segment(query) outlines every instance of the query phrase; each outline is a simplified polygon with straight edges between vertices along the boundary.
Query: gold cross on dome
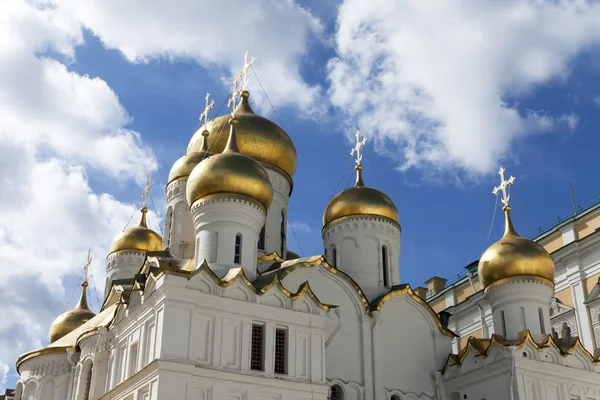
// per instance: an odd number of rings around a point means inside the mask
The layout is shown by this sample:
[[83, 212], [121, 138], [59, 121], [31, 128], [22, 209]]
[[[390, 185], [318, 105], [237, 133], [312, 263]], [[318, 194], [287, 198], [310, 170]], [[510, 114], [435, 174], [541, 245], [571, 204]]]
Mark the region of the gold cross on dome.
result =
[[255, 61], [254, 57], [248, 62], [248, 51], [246, 51], [244, 55], [244, 66], [242, 70], [234, 77], [233, 82], [233, 88], [232, 95], [228, 102], [227, 106], [232, 108], [232, 115], [234, 111], [236, 106], [236, 101], [239, 95], [246, 89], [248, 82], [247, 72], [249, 68], [253, 65]]
[[91, 249], [88, 249], [87, 261], [85, 265], [84, 266], [84, 277], [83, 282], [87, 282], [87, 279], [88, 271], [92, 261], [91, 254]]
[[146, 208], [147, 204], [147, 196], [152, 186], [152, 184], [150, 180], [150, 174], [148, 174], [146, 178], [146, 185], [142, 193], [142, 204], [143, 208]]
[[501, 178], [501, 182], [499, 186], [498, 187], [494, 187], [493, 192], [493, 194], [497, 195], [498, 191], [502, 190], [503, 197], [501, 200], [504, 205], [504, 206], [508, 206], [508, 204], [510, 197], [506, 190], [508, 186], [509, 185], [513, 184], [515, 179], [514, 176], [510, 176], [509, 180], [505, 180], [504, 175], [505, 169], [501, 167], [499, 170], [498, 174], [499, 174]]
[[209, 103], [209, 101], [210, 93], [207, 93], [205, 99], [205, 107], [204, 111], [200, 114], [199, 121], [203, 121], [205, 129], [206, 129], [207, 124], [208, 120], [208, 114], [210, 110], [214, 107], [214, 100]]
[[351, 150], [350, 154], [353, 155], [356, 153], [355, 160], [357, 165], [360, 165], [362, 158], [361, 148], [365, 146], [367, 139], [366, 137], [360, 138], [360, 130], [357, 130], [355, 134], [356, 140], [356, 146]]

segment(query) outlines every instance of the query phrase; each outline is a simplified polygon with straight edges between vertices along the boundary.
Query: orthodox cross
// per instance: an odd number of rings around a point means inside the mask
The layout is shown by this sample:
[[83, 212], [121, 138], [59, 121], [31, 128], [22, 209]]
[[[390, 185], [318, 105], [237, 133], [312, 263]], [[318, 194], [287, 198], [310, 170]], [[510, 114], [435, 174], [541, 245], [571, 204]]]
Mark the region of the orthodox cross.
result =
[[205, 107], [204, 111], [200, 114], [199, 120], [204, 122], [204, 126], [206, 130], [206, 128], [208, 120], [208, 114], [210, 110], [214, 107], [214, 100], [209, 103], [209, 101], [210, 93], [207, 93], [205, 99]]
[[92, 261], [91, 254], [91, 249], [88, 249], [87, 261], [85, 265], [84, 266], [84, 277], [83, 282], [86, 283], [87, 283], [87, 279], [88, 271]]
[[505, 170], [501, 167], [499, 170], [498, 174], [499, 174], [501, 178], [501, 182], [499, 186], [498, 187], [494, 187], [493, 192], [493, 194], [497, 195], [498, 191], [502, 190], [503, 197], [501, 200], [504, 205], [508, 207], [508, 203], [510, 196], [506, 190], [508, 186], [509, 185], [513, 184], [515, 179], [514, 176], [510, 176], [509, 180], [505, 180], [504, 175]]
[[152, 187], [152, 184], [150, 180], [150, 174], [148, 174], [146, 178], [146, 185], [142, 193], [142, 204], [143, 208], [146, 208], [147, 204], [147, 196], [151, 187]]
[[357, 165], [361, 164], [362, 157], [361, 148], [365, 146], [367, 139], [366, 137], [360, 138], [360, 130], [357, 130], [355, 134], [356, 140], [356, 146], [352, 149], [350, 154], [352, 155], [356, 154], [355, 160]]
[[248, 51], [246, 51], [244, 55], [244, 66], [242, 70], [234, 77], [233, 82], [233, 89], [231, 98], [228, 101], [228, 107], [232, 106], [232, 115], [235, 109], [237, 97], [246, 89], [248, 82], [247, 72], [249, 68], [253, 65], [255, 61], [254, 57], [248, 62]]

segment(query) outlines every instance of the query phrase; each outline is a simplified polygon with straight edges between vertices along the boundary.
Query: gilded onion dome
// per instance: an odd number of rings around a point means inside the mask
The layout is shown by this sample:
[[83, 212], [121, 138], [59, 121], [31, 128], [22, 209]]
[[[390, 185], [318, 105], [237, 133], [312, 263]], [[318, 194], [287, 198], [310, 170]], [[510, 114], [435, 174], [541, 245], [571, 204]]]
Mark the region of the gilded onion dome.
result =
[[356, 165], [357, 178], [354, 187], [348, 188], [334, 196], [326, 207], [323, 217], [323, 225], [325, 226], [339, 218], [351, 216], [369, 216], [382, 217], [399, 224], [399, 217], [397, 209], [391, 199], [384, 193], [372, 187], [365, 186], [362, 177], [362, 165]]
[[193, 170], [188, 179], [186, 193], [188, 203], [191, 207], [195, 201], [211, 195], [235, 195], [242, 196], [260, 204], [267, 210], [272, 200], [272, 188], [270, 179], [264, 167], [254, 159], [248, 156], [241, 154], [238, 146], [237, 127], [237, 115], [229, 120], [230, 128], [229, 140], [223, 152], [206, 159], [199, 163]]
[[175, 180], [188, 178], [195, 166], [205, 159], [213, 155], [213, 153], [209, 151], [207, 138], [209, 134], [208, 130], [203, 130], [201, 135], [200, 147], [198, 151], [185, 153], [186, 154], [178, 159], [173, 165], [170, 171], [168, 181], [169, 184]]
[[52, 343], [81, 326], [95, 316], [95, 315], [89, 308], [87, 303], [86, 292], [88, 284], [86, 280], [82, 284], [82, 292], [78, 303], [74, 309], [65, 312], [56, 318], [52, 324], [49, 331], [49, 342]]
[[[246, 90], [241, 93], [241, 100], [234, 112], [235, 118], [238, 122], [236, 128], [240, 153], [253, 158], [268, 168], [283, 172], [291, 181], [297, 165], [297, 154], [293, 141], [283, 129], [273, 122], [261, 116], [255, 114], [249, 104], [249, 94]], [[225, 148], [228, 140], [227, 133], [230, 115], [225, 115], [214, 119], [195, 133], [188, 146], [187, 153], [192, 153], [201, 149], [201, 133], [206, 129], [211, 132], [208, 142], [209, 148], [215, 153], [221, 153]]]
[[146, 216], [148, 209], [144, 206], [141, 210], [142, 216], [138, 226], [126, 229], [119, 233], [114, 239], [111, 245], [109, 254], [119, 251], [125, 250], [145, 252], [150, 251], [158, 251], [162, 250], [162, 239], [160, 235], [147, 227]]
[[478, 270], [479, 279], [485, 288], [497, 282], [515, 278], [531, 278], [541, 280], [554, 286], [554, 275], [555, 269], [552, 259], [547, 251], [539, 244], [531, 240], [519, 236], [514, 229], [510, 216], [510, 205], [503, 208], [505, 215], [505, 232], [501, 239], [489, 247], [480, 258]]

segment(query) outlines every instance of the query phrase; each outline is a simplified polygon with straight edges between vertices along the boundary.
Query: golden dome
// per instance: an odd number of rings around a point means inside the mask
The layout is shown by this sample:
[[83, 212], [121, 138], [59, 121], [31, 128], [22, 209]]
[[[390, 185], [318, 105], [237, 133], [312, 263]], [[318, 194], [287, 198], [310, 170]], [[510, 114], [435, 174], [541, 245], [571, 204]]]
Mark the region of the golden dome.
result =
[[208, 143], [207, 139], [209, 132], [205, 129], [202, 133], [202, 137], [200, 145], [200, 150], [195, 152], [188, 152], [174, 163], [170, 171], [168, 179], [168, 184], [178, 179], [187, 178], [195, 167], [197, 165], [203, 160], [215, 154], [209, 151], [208, 150]]
[[84, 281], [82, 284], [82, 293], [77, 306], [71, 310], [65, 312], [56, 318], [52, 324], [49, 331], [49, 342], [52, 343], [79, 327], [94, 317], [95, 315], [88, 307], [86, 296], [86, 291], [88, 284]]
[[191, 207], [195, 201], [210, 195], [227, 194], [240, 195], [251, 199], [261, 204], [267, 210], [272, 200], [272, 188], [269, 176], [263, 166], [254, 159], [240, 153], [237, 143], [237, 136], [236, 132], [237, 116], [230, 120], [230, 134], [225, 150], [221, 153], [204, 160], [197, 165], [189, 176], [186, 188], [187, 201]]
[[[235, 117], [238, 121], [237, 130], [239, 148], [241, 153], [253, 158], [261, 163], [267, 168], [272, 167], [285, 173], [291, 181], [297, 165], [297, 153], [293, 142], [286, 132], [275, 123], [263, 117], [256, 115], [251, 108], [248, 99], [250, 94], [245, 90], [241, 95], [241, 100], [234, 113]], [[192, 153], [201, 149], [201, 133], [206, 127], [211, 133], [208, 142], [209, 149], [215, 153], [221, 153], [225, 148], [227, 141], [228, 122], [230, 118], [229, 114], [214, 119], [195, 133], [188, 146], [187, 153]]]
[[138, 226], [126, 229], [118, 234], [114, 239], [111, 245], [109, 254], [123, 250], [129, 250], [145, 252], [150, 251], [158, 251], [162, 250], [162, 239], [160, 235], [147, 227], [146, 218], [147, 208], [143, 207], [141, 210], [142, 216]]
[[539, 278], [553, 285], [555, 268], [552, 259], [548, 253], [542, 246], [535, 242], [517, 235], [510, 217], [510, 207], [505, 205], [505, 231], [503, 237], [487, 249], [480, 258], [478, 270], [479, 278], [483, 286], [487, 287], [498, 281], [514, 277], [528, 277]]
[[369, 215], [386, 218], [399, 224], [399, 217], [397, 209], [391, 199], [384, 193], [376, 189], [365, 186], [362, 177], [362, 168], [359, 164], [356, 168], [357, 174], [357, 179], [354, 187], [349, 188], [339, 193], [330, 201], [325, 210], [323, 217], [323, 225], [325, 226], [333, 221], [346, 216]]

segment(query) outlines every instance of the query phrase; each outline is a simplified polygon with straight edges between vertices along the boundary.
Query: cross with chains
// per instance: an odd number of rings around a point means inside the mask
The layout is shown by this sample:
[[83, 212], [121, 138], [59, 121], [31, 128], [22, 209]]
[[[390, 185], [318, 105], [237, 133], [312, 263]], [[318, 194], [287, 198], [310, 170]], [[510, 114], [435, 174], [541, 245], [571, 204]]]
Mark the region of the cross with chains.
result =
[[357, 130], [355, 134], [356, 140], [356, 146], [351, 150], [350, 154], [352, 155], [356, 154], [355, 160], [357, 165], [360, 165], [362, 158], [361, 148], [365, 146], [367, 139], [365, 136], [361, 141], [360, 134], [360, 130]]
[[150, 174], [148, 174], [146, 178], [146, 185], [142, 193], [142, 204], [145, 209], [147, 205], [147, 196], [152, 186], [152, 184], [150, 180]]
[[510, 176], [509, 180], [505, 180], [504, 175], [505, 170], [501, 167], [499, 170], [498, 174], [499, 174], [501, 178], [501, 182], [499, 186], [498, 187], [494, 187], [493, 192], [496, 196], [499, 191], [502, 191], [503, 197], [501, 200], [504, 205], [507, 206], [510, 198], [510, 194], [507, 194], [507, 190], [506, 190], [508, 186], [509, 185], [513, 184], [515, 179], [514, 176]]
[[205, 129], [206, 129], [208, 120], [208, 114], [210, 110], [214, 107], [214, 100], [209, 103], [209, 101], [210, 93], [207, 93], [205, 99], [205, 107], [204, 111], [200, 114], [199, 121], [203, 121]]
[[227, 106], [232, 108], [232, 115], [234, 111], [236, 106], [236, 101], [240, 94], [246, 89], [248, 82], [247, 72], [249, 68], [253, 65], [255, 61], [254, 57], [248, 62], [248, 51], [246, 51], [244, 55], [244, 66], [242, 70], [237, 74], [233, 80], [233, 88], [232, 95], [228, 102]]

